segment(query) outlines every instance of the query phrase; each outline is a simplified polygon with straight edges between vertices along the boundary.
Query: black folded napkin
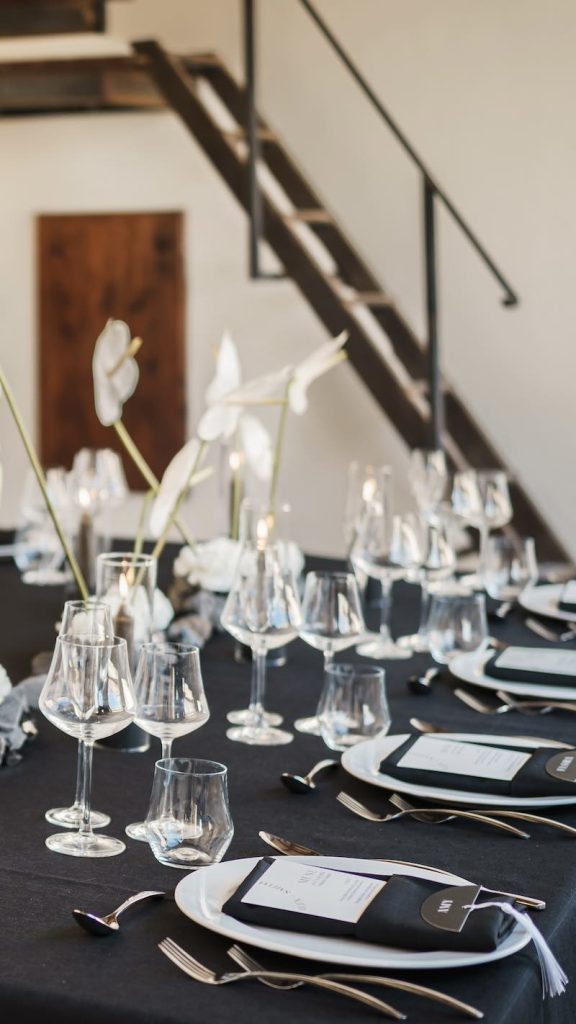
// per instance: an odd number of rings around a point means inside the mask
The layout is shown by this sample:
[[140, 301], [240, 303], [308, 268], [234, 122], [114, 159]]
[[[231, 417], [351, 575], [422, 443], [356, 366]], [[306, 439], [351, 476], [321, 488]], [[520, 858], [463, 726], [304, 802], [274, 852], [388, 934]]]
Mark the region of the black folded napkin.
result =
[[576, 580], [567, 581], [562, 591], [558, 603], [558, 608], [563, 611], [576, 614]]
[[[380, 763], [380, 772], [396, 779], [414, 784], [469, 792], [521, 797], [558, 796], [568, 795], [576, 797], [576, 749], [559, 752], [557, 748], [543, 747], [535, 750], [524, 747], [520, 742], [512, 748], [505, 746], [491, 747], [484, 743], [476, 744], [471, 740], [466, 742], [474, 747], [486, 747], [486, 758], [490, 760], [491, 752], [495, 755], [504, 751], [524, 752], [528, 757], [512, 779], [493, 779], [471, 774], [460, 774], [450, 771], [440, 771], [423, 768], [401, 767], [399, 763], [415, 744], [424, 737], [418, 735], [412, 735]], [[455, 742], [441, 736], [435, 737], [425, 737], [429, 742], [451, 744]]]
[[[383, 888], [377, 893], [356, 922], [345, 921], [308, 914], [304, 911], [280, 909], [243, 901], [247, 894], [276, 862], [274, 858], [262, 858], [223, 907], [223, 911], [238, 920], [268, 927], [321, 935], [344, 936], [397, 948], [424, 951], [444, 950], [474, 952], [487, 952], [496, 949], [514, 926], [515, 920], [496, 905], [487, 906], [480, 914], [461, 910], [475, 901], [480, 904], [479, 886], [451, 886], [411, 876], [355, 875], [359, 880], [376, 879], [385, 881]], [[311, 883], [317, 887], [329, 876], [342, 876], [342, 872], [314, 865], [317, 880]], [[297, 864], [303, 875], [310, 871], [311, 865]], [[292, 871], [297, 865], [282, 861]], [[500, 903], [514, 902], [501, 897]], [[453, 930], [456, 923], [461, 925], [461, 930]]]
[[[528, 683], [542, 683], [551, 685], [576, 687], [576, 672], [573, 667], [576, 663], [576, 651], [564, 648], [540, 647], [525, 648], [521, 647], [510, 647], [505, 650], [496, 653], [484, 666], [484, 673], [489, 677], [506, 681], [516, 681]], [[520, 668], [510, 667], [506, 663], [514, 657], [516, 651], [518, 657], [528, 654], [530, 661], [541, 661], [541, 667], [535, 668]], [[561, 670], [564, 663], [566, 671]]]

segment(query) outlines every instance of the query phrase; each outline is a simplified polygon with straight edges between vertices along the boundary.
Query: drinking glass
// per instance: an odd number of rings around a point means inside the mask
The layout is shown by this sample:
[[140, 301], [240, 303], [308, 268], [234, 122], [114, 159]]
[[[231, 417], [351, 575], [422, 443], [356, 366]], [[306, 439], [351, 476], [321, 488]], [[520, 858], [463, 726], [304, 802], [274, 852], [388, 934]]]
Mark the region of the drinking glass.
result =
[[[92, 599], [86, 600], [73, 600], [65, 602], [60, 628], [60, 635], [87, 636], [96, 636], [102, 639], [111, 639], [113, 635], [112, 621], [109, 604]], [[76, 829], [80, 827], [82, 819], [82, 790], [84, 770], [85, 746], [84, 742], [80, 737], [78, 745], [76, 792], [72, 806], [49, 809], [45, 814], [46, 820], [55, 825]], [[91, 828], [101, 828], [110, 824], [110, 816], [101, 812], [91, 809], [90, 820]]]
[[467, 586], [482, 590], [483, 584], [483, 563], [487, 539], [491, 530], [502, 528], [511, 521], [513, 513], [506, 474], [500, 470], [467, 470], [455, 474], [452, 493], [452, 503], [455, 514], [467, 524], [479, 530], [479, 561], [478, 570], [475, 574], [465, 577], [463, 581]]
[[246, 725], [236, 726], [226, 731], [229, 739], [253, 745], [277, 745], [291, 742], [293, 734], [269, 725], [266, 721], [264, 707], [267, 652], [287, 644], [296, 638], [301, 624], [301, 614], [295, 581], [289, 569], [281, 564], [281, 555], [277, 546], [268, 544], [268, 526], [265, 518], [258, 520], [256, 543], [246, 541], [242, 550], [233, 585], [226, 602], [221, 619], [222, 625], [237, 640], [251, 647], [255, 664], [250, 703], [251, 719]]
[[442, 664], [446, 664], [457, 655], [477, 651], [487, 646], [488, 634], [484, 594], [476, 593], [457, 593], [432, 595], [428, 627], [430, 651], [435, 661]]
[[378, 493], [368, 504], [351, 555], [354, 566], [380, 581], [382, 589], [382, 599], [380, 629], [369, 641], [358, 646], [357, 651], [360, 655], [380, 659], [396, 659], [412, 657], [412, 651], [401, 647], [393, 641], [390, 631], [390, 614], [393, 582], [404, 577], [419, 566], [420, 554], [418, 539], [411, 520], [408, 516], [390, 515]]
[[63, 634], [57, 638], [54, 656], [39, 701], [40, 710], [54, 725], [85, 744], [82, 779], [82, 820], [78, 832], [57, 833], [46, 838], [46, 845], [55, 852], [78, 857], [105, 857], [117, 855], [125, 849], [124, 843], [114, 838], [94, 833], [91, 826], [90, 803], [93, 745], [96, 738], [108, 736], [125, 728], [134, 717], [135, 707], [126, 641], [119, 637], [103, 638], [98, 635], [85, 635]]
[[[145, 732], [160, 739], [162, 748], [162, 759], [170, 759], [173, 739], [193, 732], [209, 720], [209, 710], [203, 684], [198, 647], [173, 643], [149, 643], [142, 646], [134, 681], [136, 707], [134, 721]], [[147, 842], [145, 822], [129, 824], [125, 831], [130, 838]]]
[[[302, 605], [302, 621], [300, 638], [313, 647], [324, 652], [324, 673], [332, 663], [334, 654], [355, 644], [365, 631], [357, 582], [353, 573], [323, 572], [311, 572], [307, 574]], [[320, 735], [320, 724], [317, 716], [296, 720], [295, 727], [300, 732], [316, 735]]]
[[533, 585], [538, 581], [538, 569], [534, 539], [503, 536], [487, 537], [483, 569], [485, 589], [492, 598], [502, 602], [515, 602], [526, 586]]
[[448, 477], [446, 461], [444, 451], [440, 449], [414, 449], [411, 453], [409, 471], [409, 483], [420, 514], [426, 521], [430, 522], [434, 520], [439, 506], [442, 501], [446, 487]]
[[[274, 517], [269, 514], [269, 506], [250, 498], [243, 500], [240, 509], [239, 539], [241, 543], [257, 543], [257, 525], [263, 518], [267, 525], [270, 540], [274, 540], [278, 545], [281, 565], [287, 565], [288, 570], [292, 567], [288, 560], [294, 547], [290, 541], [290, 530], [289, 526], [291, 509], [289, 504], [282, 504]], [[253, 711], [249, 708], [227, 712], [227, 720], [233, 725], [249, 725], [253, 718]], [[251, 652], [237, 643], [236, 658], [239, 661], [251, 660], [252, 690], [255, 685], [256, 664]], [[276, 667], [284, 666], [286, 659], [286, 655], [282, 648], [278, 649], [267, 656], [267, 663]], [[264, 716], [266, 723], [271, 726], [280, 726], [283, 721], [283, 716], [277, 713], [265, 711]]]
[[[390, 466], [375, 466], [354, 461], [349, 464], [343, 523], [343, 531], [348, 553], [352, 550], [362, 521], [371, 501], [378, 493], [390, 512], [392, 478]], [[361, 579], [358, 585], [363, 585]]]
[[120, 456], [111, 449], [94, 449], [84, 448], [77, 452], [74, 458], [71, 473], [72, 488], [77, 494], [82, 490], [88, 493], [91, 512], [96, 513], [105, 505], [119, 505], [128, 493], [128, 489]]
[[126, 639], [132, 671], [135, 669], [141, 645], [152, 640], [153, 606], [157, 567], [156, 560], [152, 555], [136, 555], [132, 552], [111, 552], [98, 555], [96, 565], [96, 585], [97, 597], [110, 605], [112, 613], [114, 633]]
[[453, 576], [456, 560], [454, 550], [449, 542], [445, 522], [439, 518], [431, 522], [420, 522], [419, 538], [421, 546], [421, 559], [418, 571], [418, 576], [421, 587], [421, 601], [419, 626], [416, 633], [398, 638], [398, 644], [415, 652], [429, 652], [428, 621], [431, 591]]
[[157, 860], [167, 866], [185, 869], [217, 863], [221, 860], [233, 837], [234, 829], [230, 813], [227, 786], [227, 767], [214, 761], [185, 758], [169, 758], [156, 761], [149, 811], [146, 820], [147, 839]]
[[329, 665], [326, 670], [324, 687], [318, 707], [318, 715], [321, 736], [328, 747], [334, 750], [344, 750], [359, 742], [388, 731], [391, 721], [385, 688], [385, 674], [383, 668], [343, 663]]

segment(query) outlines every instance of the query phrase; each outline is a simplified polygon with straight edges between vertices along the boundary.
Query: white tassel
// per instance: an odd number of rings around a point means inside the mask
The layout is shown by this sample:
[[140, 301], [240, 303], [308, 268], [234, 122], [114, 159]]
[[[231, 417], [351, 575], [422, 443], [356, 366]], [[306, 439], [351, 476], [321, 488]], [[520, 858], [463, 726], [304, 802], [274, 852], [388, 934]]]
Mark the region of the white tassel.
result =
[[541, 970], [543, 994], [543, 999], [548, 995], [553, 997], [564, 992], [569, 979], [558, 962], [542, 934], [529, 916], [525, 913], [520, 911], [512, 904], [494, 901], [495, 902], [483, 902], [471, 906], [471, 911], [480, 910], [485, 907], [497, 907], [517, 921], [530, 936], [536, 949]]

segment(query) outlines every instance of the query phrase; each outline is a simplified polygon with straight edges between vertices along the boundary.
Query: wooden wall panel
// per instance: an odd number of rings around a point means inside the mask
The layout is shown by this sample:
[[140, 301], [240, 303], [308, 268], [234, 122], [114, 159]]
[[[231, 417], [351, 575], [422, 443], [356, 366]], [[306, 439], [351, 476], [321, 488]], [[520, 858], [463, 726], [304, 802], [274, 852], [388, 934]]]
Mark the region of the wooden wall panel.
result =
[[[138, 355], [140, 381], [136, 392], [126, 405], [123, 420], [156, 474], [160, 476], [170, 458], [184, 444], [186, 427], [185, 388], [185, 290], [183, 266], [183, 216], [178, 213], [135, 213], [127, 214], [50, 215], [38, 217], [39, 357], [39, 420], [41, 457], [45, 466], [70, 465], [74, 453], [82, 446], [121, 448], [112, 429], [103, 428], [95, 415], [91, 365], [95, 340], [109, 317], [124, 319], [144, 343]], [[127, 458], [123, 458], [130, 486], [141, 490], [145, 486]]]

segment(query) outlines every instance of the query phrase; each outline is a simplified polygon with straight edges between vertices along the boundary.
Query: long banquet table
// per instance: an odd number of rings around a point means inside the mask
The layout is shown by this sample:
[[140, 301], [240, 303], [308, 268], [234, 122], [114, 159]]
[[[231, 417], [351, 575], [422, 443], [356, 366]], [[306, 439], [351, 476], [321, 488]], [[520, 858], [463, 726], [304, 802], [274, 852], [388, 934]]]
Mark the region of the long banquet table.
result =
[[[106, 914], [129, 895], [143, 889], [165, 889], [170, 898], [183, 873], [158, 864], [146, 845], [127, 840], [127, 852], [115, 858], [82, 861], [48, 852], [43, 839], [55, 829], [43, 819], [46, 808], [71, 802], [75, 776], [75, 743], [41, 719], [39, 735], [18, 767], [0, 769], [0, 1019], [7, 1021], [97, 1024], [231, 1024], [239, 1019], [272, 1022], [353, 1022], [377, 1018], [371, 1011], [329, 994], [305, 989], [284, 994], [255, 983], [211, 989], [186, 978], [156, 948], [162, 937], [170, 936], [215, 969], [229, 969], [228, 940], [195, 925], [180, 913], [172, 898], [146, 904], [126, 916], [120, 934], [101, 940], [83, 933], [70, 916], [75, 906]], [[228, 765], [235, 835], [226, 859], [270, 854], [258, 835], [260, 828], [294, 839], [328, 854], [400, 858], [428, 863], [495, 887], [543, 897], [548, 909], [534, 916], [572, 981], [563, 997], [542, 1000], [536, 956], [531, 946], [514, 956], [489, 965], [450, 971], [406, 973], [401, 976], [440, 988], [481, 1008], [489, 1024], [573, 1022], [576, 1018], [576, 861], [574, 840], [539, 826], [527, 826], [533, 837], [527, 842], [462, 821], [430, 826], [409, 819], [381, 826], [356, 818], [334, 800], [342, 787], [375, 808], [387, 806], [384, 794], [349, 777], [341, 768], [323, 780], [315, 794], [298, 797], [287, 792], [278, 780], [281, 770], [305, 771], [328, 752], [320, 739], [297, 734], [293, 744], [278, 748], [250, 748], [225, 739], [225, 712], [248, 702], [249, 666], [234, 663], [232, 640], [218, 635], [202, 651], [202, 667], [212, 717], [204, 728], [175, 742], [175, 752], [217, 759]], [[430, 697], [413, 696], [405, 686], [408, 676], [430, 663], [427, 655], [385, 665], [394, 731], [404, 730], [413, 714], [461, 730], [484, 731], [489, 727], [508, 733], [548, 735], [576, 742], [576, 716], [557, 714], [531, 719], [512, 714], [489, 720], [467, 709], [454, 698], [446, 678], [437, 682]], [[54, 625], [64, 596], [60, 589], [24, 587], [12, 564], [0, 564], [1, 612], [0, 661], [16, 681], [29, 672], [31, 656], [54, 645]], [[93, 806], [112, 814], [108, 833], [122, 837], [125, 825], [145, 813], [157, 751], [154, 740], [146, 755], [97, 750], [94, 760]], [[268, 705], [291, 723], [295, 717], [313, 712], [321, 683], [321, 656], [298, 640], [290, 646], [288, 666], [270, 671]], [[445, 1008], [401, 993], [371, 989], [417, 1021], [436, 1024], [464, 1018]], [[408, 632], [416, 626], [418, 589], [401, 583], [396, 592], [395, 632]], [[534, 643], [518, 612], [496, 631], [504, 639]], [[267, 965], [302, 970], [320, 970], [319, 964], [254, 951]], [[576, 809], [556, 816], [576, 825]]]

